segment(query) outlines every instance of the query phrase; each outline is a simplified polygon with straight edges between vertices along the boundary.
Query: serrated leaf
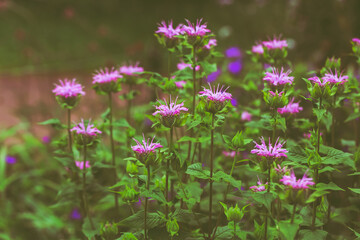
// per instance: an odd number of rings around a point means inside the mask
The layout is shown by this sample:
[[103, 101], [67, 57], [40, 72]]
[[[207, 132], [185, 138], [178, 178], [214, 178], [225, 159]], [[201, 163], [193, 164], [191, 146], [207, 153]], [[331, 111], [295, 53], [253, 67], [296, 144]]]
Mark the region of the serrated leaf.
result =
[[225, 182], [229, 183], [234, 187], [241, 189], [241, 182], [242, 181], [236, 180], [231, 176], [221, 171], [217, 171], [213, 176], [213, 180], [216, 181], [224, 180]]
[[203, 170], [202, 168], [202, 164], [200, 163], [196, 163], [189, 166], [188, 167], [186, 171], [186, 173], [197, 178], [204, 179], [209, 179], [210, 173], [208, 170]]
[[346, 123], [360, 117], [360, 112], [353, 112], [355, 113], [351, 113], [345, 121], [345, 123]]
[[279, 228], [282, 235], [281, 239], [288, 240], [296, 239], [295, 238], [296, 234], [299, 228], [299, 224], [287, 222], [281, 221], [279, 223]]
[[325, 231], [321, 230], [317, 230], [313, 231], [306, 229], [300, 231], [301, 239], [304, 240], [325, 240], [328, 233]]
[[270, 210], [272, 201], [276, 198], [275, 197], [273, 193], [269, 192], [257, 192], [252, 195], [252, 196], [255, 201], [259, 203], [264, 205], [268, 210]]
[[350, 188], [349, 186], [349, 189], [355, 193], [360, 194], [360, 188]]
[[326, 190], [341, 191], [345, 191], [345, 190], [337, 186], [335, 183], [331, 182], [327, 184], [323, 183], [319, 183], [316, 185], [316, 189], [319, 190]]
[[[116, 224], [116, 225], [129, 227], [133, 229], [140, 229], [144, 228], [144, 210], [141, 210], [132, 215], [125, 219]], [[149, 212], [147, 214], [147, 225], [148, 229], [156, 227], [162, 224], [166, 223], [166, 219], [157, 213], [153, 213]]]

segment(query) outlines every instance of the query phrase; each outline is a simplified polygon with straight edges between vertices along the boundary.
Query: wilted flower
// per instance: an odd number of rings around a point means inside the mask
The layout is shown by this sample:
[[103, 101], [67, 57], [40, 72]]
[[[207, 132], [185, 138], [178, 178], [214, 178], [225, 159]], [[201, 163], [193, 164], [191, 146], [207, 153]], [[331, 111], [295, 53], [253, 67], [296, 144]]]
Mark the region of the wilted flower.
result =
[[281, 167], [280, 164], [277, 164], [276, 168], [275, 166], [274, 169], [278, 174], [283, 175], [285, 175], [288, 171], [289, 173], [289, 168], [288, 170], [287, 166]]
[[249, 112], [245, 111], [243, 112], [242, 112], [241, 116], [241, 120], [244, 121], [251, 121], [252, 116]]
[[242, 56], [240, 49], [237, 47], [232, 47], [228, 48], [225, 52], [225, 56], [228, 58], [241, 58]]
[[55, 93], [56, 96], [60, 96], [66, 98], [75, 98], [81, 95], [85, 95], [85, 92], [81, 89], [83, 89], [83, 86], [80, 84], [76, 83], [76, 79], [68, 80], [69, 79], [65, 79], [63, 80], [59, 80], [60, 84], [60, 85], [55, 84], [56, 86], [54, 90], [51, 92]]
[[203, 36], [207, 34], [208, 32], [212, 32], [208, 29], [207, 28], [207, 23], [203, 24], [201, 24], [202, 19], [198, 19], [196, 23], [196, 25], [190, 22], [189, 20], [185, 19], [188, 25], [183, 25], [181, 31], [182, 29], [182, 32], [189, 36]]
[[120, 75], [121, 74], [123, 74], [129, 76], [137, 76], [139, 72], [140, 73], [144, 71], [145, 70], [141, 67], [139, 67], [139, 62], [138, 62], [134, 65], [124, 65], [119, 68]]
[[264, 52], [263, 46], [262, 44], [258, 44], [253, 46], [252, 47], [252, 51], [251, 49], [252, 53], [260, 54], [263, 54]]
[[5, 158], [5, 161], [6, 163], [11, 165], [16, 163], [17, 161], [17, 159], [15, 157], [7, 155]]
[[182, 24], [178, 25], [174, 30], [173, 26], [173, 22], [171, 19], [168, 24], [167, 26], [165, 21], [160, 22], [162, 23], [160, 25], [159, 23], [158, 30], [154, 33], [159, 33], [163, 35], [167, 38], [172, 39], [176, 36], [181, 35], [181, 32]]
[[339, 76], [337, 72], [335, 69], [335, 73], [329, 72], [331, 73], [326, 73], [324, 77], [322, 77], [323, 82], [328, 82], [334, 84], [340, 83], [339, 84], [341, 85], [348, 81], [348, 76], [346, 75], [342, 76], [340, 72]]
[[300, 104], [298, 103], [294, 103], [294, 98], [292, 98], [292, 99], [287, 105], [282, 108], [278, 108], [277, 112], [283, 115], [286, 114], [294, 114], [298, 113], [304, 109], [298, 105]]
[[250, 189], [254, 192], [258, 192], [265, 191], [266, 189], [266, 187], [268, 183], [267, 181], [264, 185], [262, 182], [258, 177], [258, 180], [257, 185], [252, 186], [248, 189]]
[[286, 153], [289, 152], [285, 149], [281, 147], [286, 143], [284, 142], [279, 141], [279, 137], [276, 141], [273, 147], [270, 140], [270, 137], [268, 147], [265, 142], [264, 137], [261, 137], [261, 144], [259, 144], [254, 141], [255, 145], [255, 149], [251, 150], [251, 153], [259, 156], [263, 156], [269, 158], [274, 158], [287, 157]]
[[354, 44], [360, 45], [360, 39], [358, 38], [353, 38], [352, 41]]
[[228, 64], [228, 71], [233, 74], [239, 74], [242, 69], [242, 62], [239, 58], [238, 60], [233, 61]]
[[[75, 161], [75, 163], [76, 167], [77, 167], [81, 170], [85, 169], [84, 168], [84, 162], [82, 161]], [[91, 162], [87, 161], [85, 163], [85, 168], [90, 168], [91, 166], [90, 167], [90, 163]]]
[[228, 101], [232, 99], [232, 95], [231, 94], [226, 92], [226, 90], [230, 87], [228, 87], [224, 89], [223, 85], [220, 89], [220, 85], [216, 86], [218, 87], [213, 89], [209, 82], [209, 90], [204, 87], [204, 90], [199, 92], [201, 98], [202, 97], [206, 97], [208, 105], [207, 106], [207, 110], [210, 112], [215, 113], [223, 109]]
[[[178, 70], [182, 70], [188, 67], [191, 69], [193, 69], [192, 64], [188, 64], [183, 62], [182, 60], [181, 62], [177, 64], [177, 66]], [[200, 69], [200, 65], [197, 65], [195, 68], [196, 71], [199, 71]]]
[[306, 173], [304, 174], [302, 179], [297, 180], [295, 175], [293, 171], [292, 171], [290, 175], [291, 176], [286, 175], [285, 174], [281, 180], [280, 178], [281, 183], [282, 181], [284, 185], [290, 186], [294, 189], [307, 189], [309, 185], [314, 185], [316, 184], [312, 181], [313, 179], [307, 177]]
[[159, 143], [153, 143], [155, 137], [154, 136], [150, 143], [150, 138], [146, 141], [144, 134], [143, 136], [142, 145], [139, 141], [134, 138], [134, 141], [138, 144], [134, 146], [131, 146], [132, 149], [136, 154], [139, 160], [140, 161], [146, 165], [150, 165], [154, 163], [156, 150], [158, 148], [162, 148], [163, 146]]
[[184, 88], [184, 86], [186, 83], [186, 81], [184, 80], [180, 81], [176, 81], [175, 84], [177, 88], [182, 88], [180, 89]]
[[96, 128], [95, 128], [93, 124], [92, 125], [89, 119], [89, 123], [88, 121], [86, 128], [85, 125], [83, 118], [80, 123], [79, 123], [74, 127], [70, 130], [72, 131], [76, 131], [76, 134], [85, 136], [90, 137], [96, 137], [97, 135], [102, 133], [101, 131]]
[[111, 82], [115, 82], [120, 78], [122, 78], [122, 75], [118, 72], [120, 71], [113, 69], [115, 68], [110, 69], [106, 68], [105, 69], [101, 69], [94, 74], [93, 79], [93, 84], [103, 84]]
[[217, 40], [215, 39], [210, 39], [208, 43], [209, 44], [204, 45], [204, 49], [205, 48], [209, 50], [214, 46], [217, 46]]
[[291, 70], [284, 72], [284, 70], [282, 67], [280, 73], [277, 68], [272, 68], [272, 72], [266, 72], [265, 75], [263, 79], [264, 81], [268, 81], [271, 85], [275, 86], [289, 84], [287, 83], [292, 84], [294, 77], [289, 76], [289, 75], [291, 72]]
[[166, 127], [170, 127], [174, 126], [179, 118], [180, 113], [189, 111], [187, 110], [189, 109], [184, 107], [184, 103], [176, 104], [177, 100], [177, 97], [173, 103], [171, 100], [171, 95], [170, 98], [169, 105], [166, 100], [164, 98], [165, 104], [163, 104], [159, 102], [160, 104], [159, 106], [155, 106], [156, 110], [158, 110], [153, 113], [154, 116], [158, 114], [162, 115], [161, 116], [161, 120], [162, 124]]
[[287, 41], [286, 40], [282, 40], [279, 38], [274, 37], [274, 39], [273, 40], [265, 41], [262, 42], [263, 46], [264, 46], [269, 49], [281, 49], [287, 47], [288, 47]]

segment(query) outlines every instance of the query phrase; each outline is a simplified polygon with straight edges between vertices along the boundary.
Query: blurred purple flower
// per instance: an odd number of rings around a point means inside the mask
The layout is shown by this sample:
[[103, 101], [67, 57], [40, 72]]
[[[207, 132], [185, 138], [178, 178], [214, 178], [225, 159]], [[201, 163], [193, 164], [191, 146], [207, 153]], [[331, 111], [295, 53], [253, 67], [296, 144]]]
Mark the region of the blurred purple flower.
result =
[[240, 59], [229, 63], [228, 66], [228, 71], [233, 74], [239, 74], [242, 69], [243, 65], [242, 67], [242, 62]]
[[250, 112], [245, 111], [243, 112], [242, 112], [241, 116], [241, 120], [244, 121], [251, 121], [252, 115], [253, 114], [248, 113]]
[[71, 219], [78, 220], [82, 218], [81, 214], [77, 208], [74, 208], [70, 215]]
[[235, 108], [238, 104], [238, 102], [236, 98], [232, 98], [231, 101], [231, 103]]
[[241, 58], [242, 56], [241, 50], [237, 47], [232, 47], [228, 48], [225, 52], [225, 56], [228, 58]]
[[5, 160], [7, 164], [11, 164], [11, 165], [16, 163], [17, 161], [17, 159], [15, 157], [11, 156], [10, 157], [9, 155], [5, 157]]
[[144, 121], [145, 126], [150, 126], [151, 127], [153, 123], [149, 118], [146, 118]]
[[209, 74], [206, 79], [207, 83], [210, 83], [216, 81], [217, 79], [221, 74], [221, 70], [219, 68], [218, 70], [214, 72]]
[[50, 143], [51, 139], [50, 136], [46, 136], [42, 137], [42, 141], [45, 145], [46, 144]]

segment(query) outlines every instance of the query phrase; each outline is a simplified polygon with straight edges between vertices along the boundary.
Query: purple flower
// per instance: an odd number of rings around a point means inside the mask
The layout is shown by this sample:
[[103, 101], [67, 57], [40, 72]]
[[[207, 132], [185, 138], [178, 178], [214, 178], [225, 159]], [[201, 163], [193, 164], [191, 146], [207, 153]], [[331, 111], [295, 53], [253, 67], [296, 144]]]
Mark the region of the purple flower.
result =
[[204, 49], [205, 48], [209, 50], [213, 47], [216, 46], [217, 46], [217, 40], [215, 39], [210, 39], [208, 43], [209, 44], [204, 45]]
[[105, 69], [101, 69], [94, 74], [93, 77], [93, 84], [102, 84], [112, 82], [116, 82], [118, 79], [124, 77], [118, 72], [120, 71], [113, 69], [115, 68], [110, 69], [106, 68]]
[[279, 137], [276, 141], [273, 147], [270, 140], [270, 137], [268, 147], [265, 142], [264, 137], [261, 137], [261, 144], [259, 144], [254, 141], [255, 145], [255, 148], [252, 150], [251, 151], [252, 154], [255, 154], [259, 156], [263, 156], [269, 158], [274, 158], [287, 157], [286, 153], [289, 152], [285, 149], [281, 147], [286, 143], [284, 142], [279, 141]]
[[159, 106], [155, 106], [156, 110], [158, 110], [153, 113], [154, 116], [158, 114], [159, 114], [166, 117], [169, 116], [179, 115], [183, 110], [184, 112], [188, 111], [188, 109], [184, 107], [184, 103], [176, 104], [177, 100], [177, 97], [174, 102], [171, 102], [171, 95], [169, 105], [166, 100], [164, 98], [165, 104], [163, 104], [159, 102], [160, 104]]
[[294, 103], [294, 98], [291, 98], [293, 99], [289, 102], [290, 103], [282, 108], [278, 108], [278, 113], [282, 114], [280, 115], [289, 114], [294, 114], [298, 113], [304, 109], [298, 105], [300, 104], [298, 103]]
[[306, 173], [304, 174], [302, 179], [297, 180], [295, 175], [293, 171], [292, 171], [290, 175], [291, 176], [286, 175], [285, 174], [281, 180], [280, 178], [281, 183], [282, 181], [284, 185], [290, 186], [294, 189], [306, 189], [310, 188], [307, 186], [311, 185], [315, 185], [315, 184], [312, 180], [314, 179], [306, 177]]
[[42, 138], [42, 142], [45, 144], [47, 144], [51, 142], [51, 140], [50, 136], [43, 136]]
[[340, 83], [339, 84], [341, 85], [348, 81], [348, 76], [346, 75], [342, 76], [340, 72], [339, 76], [337, 72], [335, 69], [335, 73], [332, 73], [330, 70], [330, 73], [326, 73], [324, 77], [322, 77], [323, 82], [328, 82], [334, 84]]
[[185, 19], [188, 25], [183, 25], [181, 29], [183, 33], [189, 36], [202, 36], [206, 35], [208, 32], [212, 32], [208, 29], [207, 28], [207, 23], [203, 24], [201, 24], [202, 19], [198, 19], [196, 23], [196, 25], [190, 22], [189, 20]]
[[[182, 70], [188, 67], [191, 69], [193, 69], [192, 64], [188, 64], [183, 62], [182, 60], [181, 62], [177, 64], [177, 66], [178, 70]], [[195, 68], [195, 71], [199, 71], [200, 70], [200, 66], [198, 64]]]
[[235, 156], [236, 155], [240, 155], [239, 151], [238, 153], [235, 151], [222, 151], [222, 153], [225, 157], [229, 157], [234, 158]]
[[85, 125], [83, 118], [80, 123], [79, 123], [74, 127], [70, 130], [72, 131], [76, 131], [76, 134], [85, 136], [90, 137], [95, 137], [98, 135], [96, 134], [101, 134], [102, 132], [96, 128], [95, 128], [93, 124], [92, 125], [89, 119], [89, 123], [88, 121], [86, 128]]
[[360, 39], [358, 38], [353, 38], [352, 41], [354, 44], [360, 45]]
[[266, 187], [268, 183], [267, 181], [264, 185], [262, 182], [258, 177], [258, 180], [257, 185], [252, 186], [248, 189], [250, 189], [254, 192], [261, 192], [266, 190]]
[[216, 71], [211, 73], [206, 77], [206, 81], [209, 83], [216, 81], [217, 79], [221, 74], [221, 69], [219, 69]]
[[186, 81], [184, 80], [180, 81], [175, 82], [176, 87], [182, 89], [183, 89], [186, 84]]
[[[75, 161], [75, 165], [81, 170], [85, 169], [84, 168], [84, 162], [82, 161]], [[85, 168], [90, 168], [91, 166], [90, 167], [90, 163], [91, 162], [87, 161], [85, 163]]]
[[157, 148], [162, 148], [163, 146], [159, 143], [153, 143], [155, 137], [154, 136], [150, 143], [150, 138], [148, 138], [147, 142], [146, 140], [143, 134], [143, 137], [142, 144], [137, 140], [134, 137], [134, 141], [138, 144], [134, 146], [131, 146], [132, 150], [137, 153], [142, 155], [143, 154], [148, 155], [146, 154], [153, 153], [154, 153]]
[[174, 21], [170, 20], [167, 27], [165, 20], [164, 22], [163, 20], [160, 25], [159, 23], [158, 30], [154, 33], [159, 33], [164, 35], [167, 38], [172, 39], [176, 36], [181, 35], [181, 32], [182, 24], [178, 25], [174, 30], [173, 26], [173, 22]]
[[318, 85], [322, 87], [324, 87], [328, 82], [323, 80], [322, 82], [321, 79], [319, 77], [315, 76], [307, 79], [312, 82], [314, 84]]
[[241, 58], [242, 56], [240, 49], [237, 47], [232, 47], [228, 48], [225, 52], [225, 56], [228, 58]]
[[281, 49], [287, 47], [288, 47], [288, 45], [286, 41], [287, 40], [280, 40], [280, 37], [277, 39], [275, 36], [273, 40], [265, 41], [262, 42], [263, 46], [264, 46], [269, 49]]
[[252, 116], [249, 112], [245, 111], [243, 112], [242, 112], [241, 116], [241, 120], [244, 121], [251, 121]]
[[232, 98], [230, 102], [232, 105], [232, 106], [236, 107], [238, 104], [238, 102], [236, 98]]
[[209, 82], [209, 89], [207, 89], [204, 87], [203, 86], [203, 91], [199, 91], [200, 97], [207, 97], [208, 100], [216, 102], [224, 102], [232, 99], [232, 95], [231, 94], [226, 92], [226, 90], [230, 87], [223, 89], [224, 87], [223, 85], [220, 89], [219, 83], [218, 86], [216, 89], [211, 86]]
[[274, 92], [270, 90], [269, 93], [274, 97], [276, 96], [281, 97], [284, 93], [282, 90], [279, 94], [278, 90], [277, 90]]
[[265, 75], [263, 79], [264, 81], [268, 81], [271, 85], [275, 86], [289, 84], [287, 83], [292, 84], [294, 77], [289, 76], [289, 75], [291, 72], [291, 70], [284, 72], [284, 70], [282, 67], [280, 73], [276, 68], [272, 68], [272, 72], [266, 72]]
[[129, 76], [137, 76], [139, 72], [140, 73], [144, 71], [145, 70], [141, 67], [139, 67], [139, 62], [138, 62], [134, 65], [124, 65], [119, 68], [119, 72], [122, 74]]
[[259, 44], [252, 46], [252, 53], [259, 54], [263, 54], [264, 52], [263, 46], [262, 44]]
[[228, 71], [233, 74], [239, 74], [242, 69], [242, 62], [239, 58], [238, 60], [231, 62], [228, 64]]
[[7, 155], [5, 158], [5, 160], [7, 164], [11, 164], [11, 165], [16, 163], [17, 161], [17, 159], [15, 157]]
[[60, 85], [55, 84], [56, 86], [54, 90], [51, 92], [55, 93], [56, 96], [61, 96], [67, 98], [72, 97], [76, 97], [80, 95], [85, 95], [85, 92], [81, 89], [83, 89], [83, 86], [80, 84], [76, 83], [76, 79], [72, 79], [71, 81], [67, 79], [63, 79], [65, 80], [59, 80], [60, 84]]
[[289, 168], [288, 170], [287, 166], [281, 167], [280, 164], [277, 164], [276, 168], [275, 166], [274, 169], [278, 174], [283, 175], [284, 175], [289, 172]]
[[74, 208], [71, 213], [70, 216], [70, 218], [75, 219], [73, 220], [78, 220], [82, 218], [82, 217], [78, 209], [76, 208]]

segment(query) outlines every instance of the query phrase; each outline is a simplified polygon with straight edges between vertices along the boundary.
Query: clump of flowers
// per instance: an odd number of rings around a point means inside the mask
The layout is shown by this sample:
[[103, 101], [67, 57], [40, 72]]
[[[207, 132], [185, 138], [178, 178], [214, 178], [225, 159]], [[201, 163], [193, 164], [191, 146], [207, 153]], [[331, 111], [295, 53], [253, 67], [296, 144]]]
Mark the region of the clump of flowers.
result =
[[106, 93], [114, 92], [118, 92], [120, 89], [120, 84], [119, 80], [123, 77], [119, 72], [119, 71], [113, 68], [110, 69], [106, 68], [105, 69], [101, 69], [96, 72], [93, 76], [93, 80], [92, 83], [94, 86], [95, 90], [99, 90]]
[[185, 19], [187, 23], [187, 25], [183, 25], [181, 29], [182, 33], [182, 34], [186, 35], [189, 43], [190, 44], [194, 46], [201, 45], [203, 42], [204, 37], [209, 33], [211, 32], [207, 27], [207, 23], [202, 24], [202, 19], [198, 19], [196, 22], [196, 24], [191, 23], [189, 20]]
[[[84, 168], [84, 162], [82, 161], [75, 161], [75, 163], [76, 167], [77, 167], [81, 170], [85, 169]], [[90, 168], [91, 166], [89, 161], [86, 161], [85, 164], [85, 168]]]
[[308, 189], [310, 185], [311, 186], [316, 184], [312, 181], [314, 179], [307, 177], [306, 172], [303, 176], [302, 179], [296, 179], [296, 177], [293, 171], [292, 171], [290, 175], [291, 176], [285, 175], [284, 175], [282, 179], [279, 180], [284, 184], [284, 185], [289, 186], [293, 189]]
[[231, 93], [226, 92], [229, 87], [228, 87], [224, 89], [224, 86], [222, 86], [218, 85], [217, 88], [213, 87], [209, 84], [209, 90], [204, 87], [203, 91], [199, 91], [200, 97], [205, 97], [207, 101], [206, 110], [214, 114], [222, 110], [226, 105], [232, 98], [232, 97]]
[[161, 123], [166, 127], [170, 128], [174, 126], [176, 127], [179, 126], [181, 118], [182, 113], [187, 112], [188, 108], [184, 107], [184, 102], [177, 104], [177, 97], [174, 102], [171, 101], [171, 97], [170, 95], [170, 100], [168, 104], [165, 98], [164, 100], [165, 104], [159, 102], [160, 106], [155, 106], [156, 110], [158, 110], [153, 113], [154, 116], [159, 114]]
[[274, 68], [272, 68], [272, 72], [266, 72], [264, 77], [263, 79], [264, 81], [268, 81], [272, 86], [278, 86], [288, 84], [292, 85], [291, 84], [293, 83], [294, 77], [288, 75], [291, 73], [291, 70], [289, 70], [285, 72], [283, 68], [281, 68], [280, 72], [278, 69]]
[[83, 86], [80, 84], [76, 82], [76, 79], [68, 80], [69, 79], [65, 79], [63, 80], [59, 80], [60, 84], [55, 84], [55, 89], [51, 92], [55, 93], [56, 98], [58, 102], [62, 107], [71, 109], [72, 108], [77, 104], [80, 98], [80, 97], [85, 95], [85, 93], [83, 90]]
[[294, 98], [292, 98], [292, 99], [287, 105], [282, 108], [278, 108], [277, 112], [282, 115], [288, 114], [287, 115], [291, 114], [290, 115], [298, 113], [304, 109], [298, 105], [300, 104], [298, 103], [294, 103]]
[[252, 186], [248, 189], [250, 189], [254, 192], [259, 192], [266, 191], [266, 188], [268, 184], [268, 183], [267, 181], [264, 185], [262, 182], [258, 177], [258, 180], [257, 185]]
[[95, 127], [93, 123], [92, 125], [90, 119], [87, 124], [83, 122], [85, 121], [82, 118], [81, 122], [71, 129], [71, 131], [76, 133], [76, 139], [80, 145], [87, 145], [93, 142], [102, 132]]
[[288, 46], [287, 41], [285, 40], [281, 40], [279, 36], [279, 38], [274, 37], [274, 39], [268, 41], [264, 41], [262, 42], [263, 46], [267, 48], [268, 49], [280, 49], [287, 48]]
[[131, 147], [132, 149], [135, 153], [139, 161], [146, 165], [147, 166], [155, 164], [156, 158], [156, 149], [164, 147], [159, 143], [155, 143], [153, 142], [155, 137], [154, 136], [150, 143], [150, 139], [149, 137], [146, 141], [144, 134], [143, 137], [142, 143], [141, 143], [137, 140], [134, 137], [134, 141], [138, 144], [136, 145]]
[[282, 148], [285, 142], [279, 141], [279, 137], [274, 144], [273, 146], [271, 143], [270, 139], [269, 137], [269, 142], [267, 146], [264, 139], [264, 137], [261, 137], [261, 144], [258, 144], [258, 143], [254, 141], [255, 144], [255, 148], [252, 150], [251, 151], [252, 154], [256, 154], [256, 155], [265, 157], [270, 159], [275, 158], [287, 157], [286, 153], [288, 152], [286, 149]]
[[177, 36], [181, 35], [182, 31], [182, 24], [179, 24], [175, 29], [173, 26], [173, 22], [174, 21], [170, 20], [167, 25], [165, 21], [162, 21], [161, 24], [158, 24], [158, 30], [155, 32], [159, 42], [161, 44], [168, 48], [172, 48], [176, 46], [179, 41], [179, 37], [178, 39]]

